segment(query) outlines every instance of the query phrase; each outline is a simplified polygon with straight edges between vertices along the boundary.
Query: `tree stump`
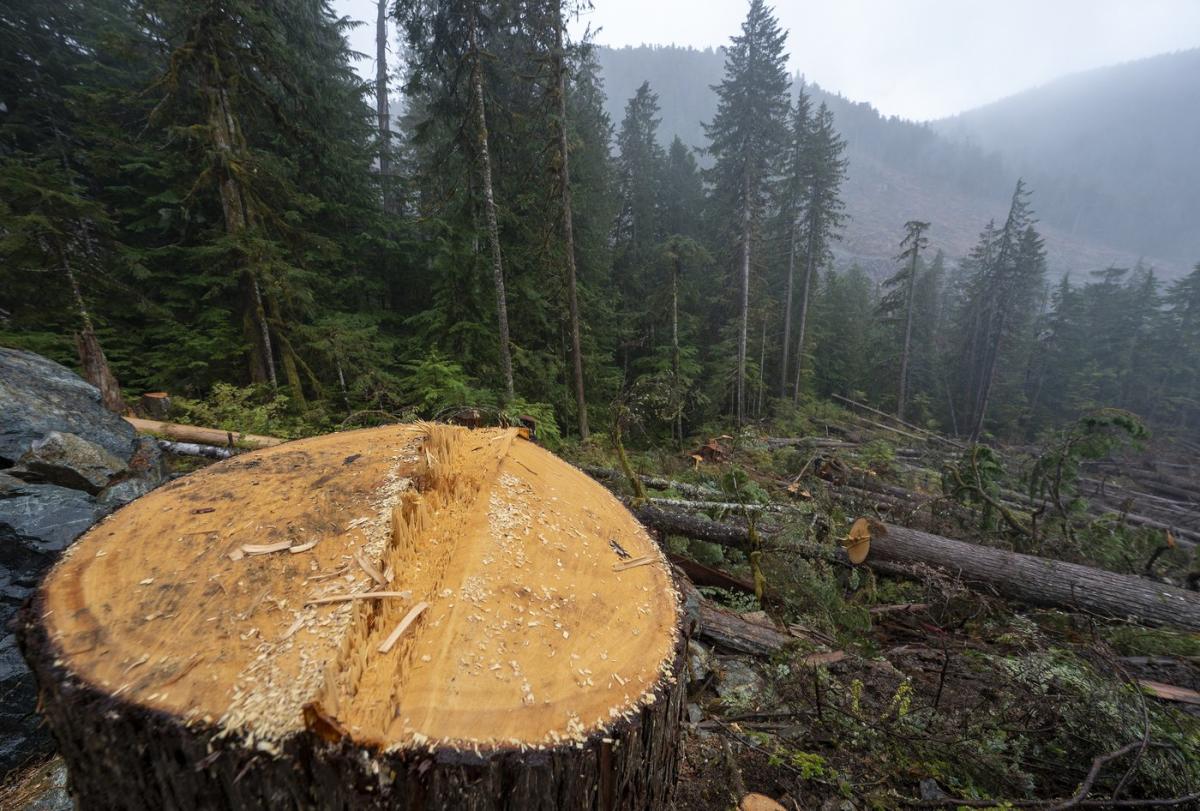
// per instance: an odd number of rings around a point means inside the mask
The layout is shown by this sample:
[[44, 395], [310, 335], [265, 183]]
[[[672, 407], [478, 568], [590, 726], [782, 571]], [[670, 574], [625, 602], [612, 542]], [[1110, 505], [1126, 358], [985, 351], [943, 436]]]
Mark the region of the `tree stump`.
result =
[[170, 395], [165, 392], [146, 392], [140, 396], [138, 405], [142, 415], [151, 420], [163, 421], [169, 418], [172, 408], [172, 401]]
[[69, 767], [71, 789], [83, 809], [354, 808], [662, 808], [673, 793], [685, 679], [679, 678], [686, 643], [679, 597], [664, 556], [636, 520], [600, 484], [510, 430], [416, 424], [328, 435], [244, 454], [163, 486], [93, 528], [63, 556], [23, 614], [22, 648], [40, 682], [42, 709]]

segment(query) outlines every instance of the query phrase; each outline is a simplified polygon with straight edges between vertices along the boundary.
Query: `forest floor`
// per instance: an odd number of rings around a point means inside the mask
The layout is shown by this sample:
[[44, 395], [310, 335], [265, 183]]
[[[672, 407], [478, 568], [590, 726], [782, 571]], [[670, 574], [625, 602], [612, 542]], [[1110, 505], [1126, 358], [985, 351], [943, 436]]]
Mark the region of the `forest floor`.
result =
[[[702, 637], [692, 643], [692, 684], [685, 752], [675, 803], [678, 810], [734, 807], [748, 794], [764, 795], [789, 809], [852, 809], [912, 807], [1043, 807], [1200, 806], [1200, 634], [1123, 623], [1072, 611], [1026, 606], [968, 588], [952, 574], [919, 565], [897, 578], [805, 557], [795, 550], [802, 544], [836, 545], [855, 517], [865, 516], [971, 542], [1007, 548], [1025, 545], [986, 505], [943, 491], [943, 469], [961, 467], [964, 450], [945, 440], [836, 408], [817, 408], [764, 436], [761, 429], [712, 439], [697, 448], [631, 454], [633, 468], [660, 486], [677, 481], [676, 489], [648, 490], [648, 497], [678, 508], [711, 490], [705, 501], [746, 504], [705, 509], [713, 519], [744, 523], [752, 518], [764, 540], [759, 563], [766, 590], [761, 604], [751, 592], [754, 570], [744, 552], [675, 535], [666, 539], [673, 553], [728, 573], [745, 585], [731, 588], [700, 587], [701, 593], [753, 622], [769, 623], [794, 639], [769, 655], [746, 655]], [[1200, 477], [1184, 455], [1144, 446], [1082, 463], [1069, 498], [1070, 532], [1047, 528], [1029, 552], [1182, 586], [1193, 563], [1191, 533], [1200, 520]], [[1021, 503], [1021, 489], [1046, 448], [996, 448], [988, 490], [1023, 522], [1034, 509]], [[1173, 529], [1131, 525], [1148, 508], [1182, 510], [1168, 516]], [[594, 449], [576, 460], [591, 469], [617, 466]], [[629, 497], [632, 489], [617, 477], [606, 479]]]
[[[1020, 538], [984, 499], [943, 482], [963, 467], [964, 449], [941, 437], [851, 409], [816, 404], [780, 421], [672, 449], [630, 450], [631, 466], [653, 484], [646, 494], [657, 504], [745, 529], [749, 521], [763, 540], [757, 568], [743, 551], [673, 535], [663, 539], [676, 559], [705, 565], [724, 586], [699, 586], [706, 602], [783, 641], [751, 654], [702, 634], [689, 645], [690, 691], [676, 808], [881, 809], [903, 807], [1200, 807], [1200, 634], [1013, 602], [968, 586], [946, 571], [913, 564], [900, 577], [842, 565], [797, 550], [839, 545], [853, 519], [865, 516], [950, 537], [1184, 585], [1195, 570], [1194, 542], [1200, 538], [1200, 468], [1190, 447], [1152, 444], [1082, 461], [1063, 493], [1064, 513], [1032, 538]], [[985, 491], [1020, 523], [1039, 509], [1023, 492], [1047, 447], [995, 448], [987, 457]], [[66, 808], [60, 770], [51, 762], [0, 789], [0, 807]], [[563, 454], [628, 499], [635, 495], [606, 441], [568, 447]], [[207, 463], [178, 457], [179, 473]], [[764, 591], [761, 602], [752, 592], [756, 574]]]

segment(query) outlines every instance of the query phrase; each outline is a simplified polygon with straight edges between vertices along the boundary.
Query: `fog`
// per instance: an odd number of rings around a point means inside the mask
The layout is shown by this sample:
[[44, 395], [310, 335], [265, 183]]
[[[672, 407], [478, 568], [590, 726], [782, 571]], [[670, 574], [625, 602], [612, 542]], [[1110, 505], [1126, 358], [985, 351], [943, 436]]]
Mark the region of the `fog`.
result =
[[[1195, 0], [1011, 0], [1005, 4], [975, 0], [840, 0], [833, 2], [777, 2], [774, 10], [789, 33], [790, 66], [823, 86], [857, 100], [869, 102], [885, 114], [924, 120], [949, 116], [1042, 83], [1063, 74], [1200, 45], [1200, 3]], [[723, 45], [738, 28], [747, 8], [744, 2], [720, 0], [595, 0], [595, 7], [573, 24], [578, 35], [589, 26], [597, 32], [595, 40], [605, 45], [674, 44], [702, 47]], [[368, 55], [374, 54], [374, 0], [334, 0], [333, 6], [346, 16], [368, 22], [350, 34], [352, 47]], [[359, 63], [362, 73], [373, 77], [373, 56]]]

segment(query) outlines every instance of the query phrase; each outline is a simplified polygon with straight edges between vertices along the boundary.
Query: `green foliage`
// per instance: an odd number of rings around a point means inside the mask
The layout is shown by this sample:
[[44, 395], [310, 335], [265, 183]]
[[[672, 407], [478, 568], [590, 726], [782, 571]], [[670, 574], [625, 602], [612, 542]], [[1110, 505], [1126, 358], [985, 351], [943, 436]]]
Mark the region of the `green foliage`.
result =
[[331, 426], [319, 414], [297, 415], [292, 402], [286, 394], [271, 391], [268, 387], [260, 386], [237, 387], [224, 383], [216, 383], [207, 398], [200, 400], [177, 397], [171, 402], [175, 411], [171, 418], [180, 423], [219, 428], [230, 431], [260, 434], [290, 439], [311, 435], [329, 430]]
[[400, 390], [405, 402], [423, 417], [433, 417], [443, 410], [466, 405], [486, 406], [490, 404], [491, 395], [474, 387], [473, 382], [458, 363], [441, 357], [437, 352], [432, 352], [424, 358], [404, 364]]

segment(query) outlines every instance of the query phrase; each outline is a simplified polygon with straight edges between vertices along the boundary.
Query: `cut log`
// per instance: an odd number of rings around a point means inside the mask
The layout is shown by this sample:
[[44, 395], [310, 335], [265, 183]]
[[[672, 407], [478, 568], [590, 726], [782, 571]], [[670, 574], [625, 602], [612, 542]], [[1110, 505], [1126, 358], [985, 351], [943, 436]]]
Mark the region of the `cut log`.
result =
[[140, 432], [154, 435], [177, 441], [228, 447], [235, 446], [246, 448], [262, 448], [283, 444], [286, 440], [275, 437], [226, 431], [221, 429], [208, 428], [149, 420], [129, 417], [125, 420]]
[[[977, 545], [894, 525], [872, 522], [872, 527], [882, 527], [884, 532], [873, 535], [865, 565], [882, 574], [908, 577], [914, 575], [913, 564], [934, 565], [960, 577], [966, 584], [1029, 603], [1078, 610], [1118, 619], [1130, 618], [1143, 624], [1174, 626], [1200, 631], [1200, 593], [1162, 584], [1148, 579]], [[669, 511], [650, 504], [635, 509], [635, 513], [644, 524], [662, 532], [700, 539], [741, 550], [748, 548], [749, 538], [745, 528]], [[787, 546], [800, 556], [852, 566], [845, 549], [793, 542]], [[764, 536], [764, 545], [773, 540]]]
[[309, 439], [239, 455], [164, 486], [117, 513], [83, 536], [54, 568], [23, 615], [20, 644], [40, 683], [43, 711], [70, 769], [70, 788], [82, 809], [501, 808], [664, 808], [673, 792], [685, 688], [683, 612], [669, 566], [653, 540], [615, 498], [585, 475], [507, 429], [472, 430], [444, 425], [396, 425]]
[[1200, 631], [1200, 594], [1138, 577], [1123, 575], [1089, 567], [967, 543], [912, 529], [875, 523], [868, 562], [921, 563], [938, 566], [956, 575], [972, 587], [990, 589], [1007, 597], [1031, 604], [1066, 608], [1118, 619], [1132, 619], [1142, 624], [1174, 626]]

